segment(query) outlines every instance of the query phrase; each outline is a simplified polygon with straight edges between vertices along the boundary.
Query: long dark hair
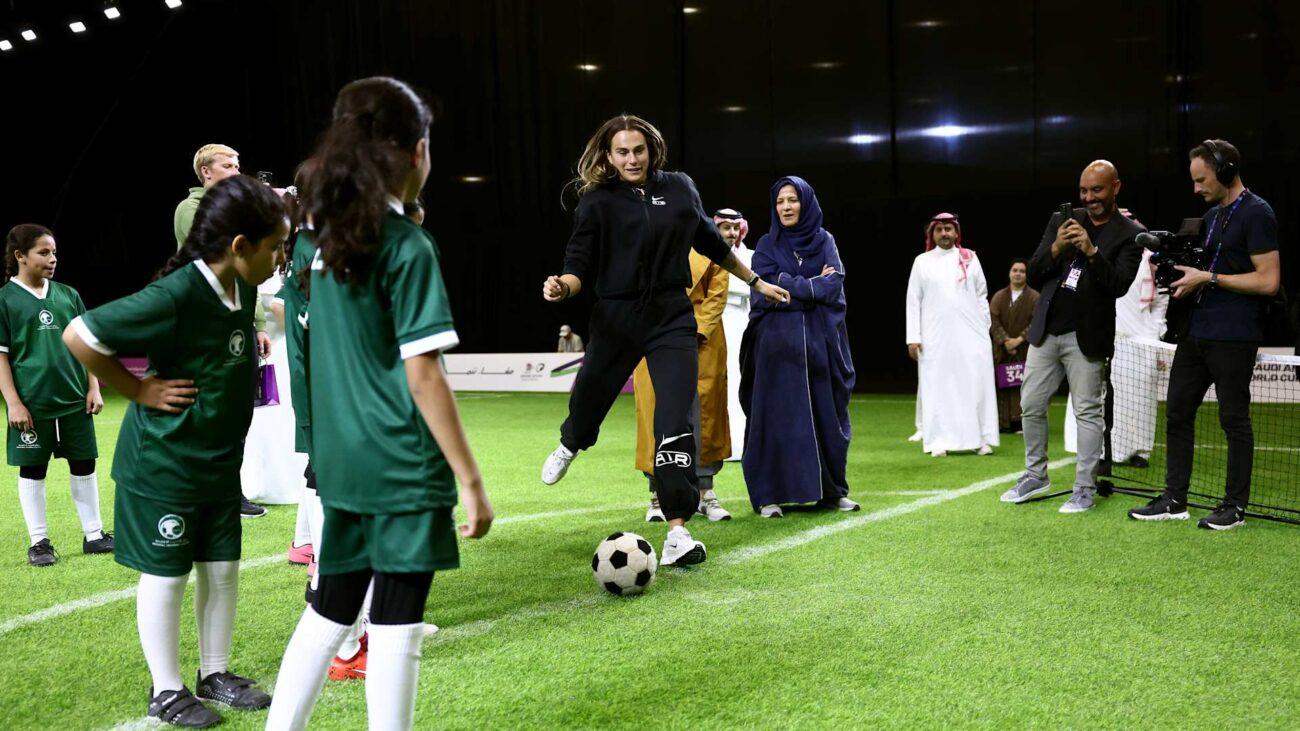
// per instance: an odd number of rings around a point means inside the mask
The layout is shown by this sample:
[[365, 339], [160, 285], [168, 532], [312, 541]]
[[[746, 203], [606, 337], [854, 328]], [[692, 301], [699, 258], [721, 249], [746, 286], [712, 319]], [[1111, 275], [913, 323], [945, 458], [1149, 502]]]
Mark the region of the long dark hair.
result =
[[339, 90], [331, 124], [314, 152], [318, 168], [311, 174], [308, 194], [302, 197], [303, 209], [313, 224], [322, 261], [339, 282], [362, 277], [380, 240], [381, 231], [388, 208], [387, 195], [409, 174], [411, 153], [419, 141], [426, 137], [434, 116], [428, 105], [404, 82], [388, 77], [375, 77], [353, 81]]
[[649, 156], [649, 173], [662, 169], [667, 159], [667, 149], [661, 133], [649, 122], [634, 115], [625, 114], [606, 120], [589, 139], [577, 164], [576, 178], [570, 183], [577, 186], [580, 196], [601, 185], [615, 181], [619, 178], [618, 171], [607, 161], [614, 135], [621, 131], [640, 131], [646, 139]]
[[19, 271], [19, 267], [16, 257], [17, 252], [25, 254], [33, 248], [41, 237], [46, 236], [53, 238], [53, 233], [47, 228], [38, 224], [20, 224], [15, 226], [8, 232], [4, 256], [6, 261], [4, 271], [7, 279], [13, 278]]
[[238, 175], [220, 181], [208, 189], [200, 200], [191, 229], [183, 245], [155, 276], [155, 280], [165, 276], [193, 261], [200, 259], [208, 263], [215, 263], [226, 256], [234, 239], [241, 234], [255, 244], [273, 233], [285, 221], [287, 213], [284, 203], [267, 185], [249, 176]]

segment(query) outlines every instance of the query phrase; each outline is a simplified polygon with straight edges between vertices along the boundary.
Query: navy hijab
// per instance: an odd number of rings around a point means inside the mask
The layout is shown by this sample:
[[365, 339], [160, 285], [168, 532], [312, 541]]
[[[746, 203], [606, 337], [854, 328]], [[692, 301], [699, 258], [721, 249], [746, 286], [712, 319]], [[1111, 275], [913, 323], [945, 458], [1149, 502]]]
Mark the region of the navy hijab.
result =
[[[802, 259], [807, 259], [820, 254], [829, 235], [822, 226], [823, 222], [823, 214], [815, 193], [809, 184], [799, 176], [785, 176], [776, 182], [770, 191], [770, 202], [772, 207], [770, 232], [777, 251], [783, 253], [790, 249]], [[794, 227], [787, 228], [782, 225], [776, 209], [776, 200], [779, 192], [785, 185], [791, 185], [796, 189], [800, 203], [800, 217]]]

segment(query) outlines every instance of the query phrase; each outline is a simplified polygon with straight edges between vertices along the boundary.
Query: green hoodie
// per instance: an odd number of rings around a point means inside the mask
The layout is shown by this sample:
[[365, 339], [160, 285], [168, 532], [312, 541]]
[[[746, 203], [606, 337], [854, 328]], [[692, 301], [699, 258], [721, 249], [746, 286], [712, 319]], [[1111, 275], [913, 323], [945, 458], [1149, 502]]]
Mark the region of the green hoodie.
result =
[[[191, 187], [188, 197], [179, 203], [175, 210], [174, 217], [174, 233], [177, 243], [178, 250], [183, 245], [192, 227], [194, 217], [201, 199], [207, 190], [203, 187]], [[263, 333], [266, 329], [266, 314], [259, 295], [255, 307], [254, 324], [255, 330]]]

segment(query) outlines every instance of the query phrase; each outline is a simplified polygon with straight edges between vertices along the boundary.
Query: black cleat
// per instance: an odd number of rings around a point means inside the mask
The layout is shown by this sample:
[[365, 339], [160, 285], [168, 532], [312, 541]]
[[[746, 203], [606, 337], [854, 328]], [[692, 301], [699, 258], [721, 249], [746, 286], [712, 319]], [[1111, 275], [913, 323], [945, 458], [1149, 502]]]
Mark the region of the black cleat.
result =
[[254, 687], [256, 681], [222, 670], [198, 681], [197, 688], [198, 697], [220, 703], [238, 710], [257, 710], [269, 707], [271, 703], [271, 696], [263, 691]]
[[318, 593], [316, 589], [313, 589], [311, 579], [307, 579], [304, 595], [305, 602], [309, 605], [314, 605], [314, 601]]
[[108, 531], [101, 531], [101, 538], [94, 540], [88, 540], [83, 538], [83, 554], [101, 554], [112, 553], [114, 550], [114, 538], [112, 533]]
[[29, 548], [27, 553], [29, 564], [33, 566], [40, 567], [50, 566], [58, 562], [58, 555], [48, 538], [43, 538], [37, 543]]
[[266, 508], [255, 504], [245, 497], [241, 497], [240, 518], [258, 518], [264, 516], [267, 512]]
[[1245, 524], [1244, 512], [1241, 508], [1225, 503], [1219, 505], [1214, 512], [1197, 522], [1198, 528], [1217, 530], [1228, 530]]
[[220, 716], [205, 706], [186, 687], [179, 690], [169, 690], [161, 692], [150, 700], [147, 715], [171, 725], [188, 728], [207, 728], [219, 724], [222, 720]]

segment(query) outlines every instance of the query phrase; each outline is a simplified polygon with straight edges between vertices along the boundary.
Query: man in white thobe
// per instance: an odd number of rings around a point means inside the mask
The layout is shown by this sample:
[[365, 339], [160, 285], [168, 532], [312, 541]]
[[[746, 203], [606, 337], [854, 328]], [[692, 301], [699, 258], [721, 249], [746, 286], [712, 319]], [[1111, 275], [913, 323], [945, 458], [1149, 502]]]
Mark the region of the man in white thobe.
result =
[[926, 234], [926, 252], [915, 258], [908, 285], [906, 315], [906, 339], [910, 356], [919, 363], [922, 404], [922, 442], [924, 451], [938, 457], [950, 451], [976, 450], [980, 454], [990, 454], [999, 443], [998, 422], [990, 332], [990, 319], [986, 281], [975, 252], [960, 246], [960, 225], [956, 216], [941, 212], [930, 221]]
[[[741, 376], [739, 362], [742, 338], [749, 321], [750, 303], [750, 289], [744, 281], [733, 275], [728, 278], [727, 302], [722, 317], [724, 336], [727, 346], [727, 367], [728, 415], [731, 439], [731, 456], [724, 461], [739, 461], [743, 453], [746, 417], [740, 405], [739, 392]], [[730, 246], [738, 259], [748, 267], [752, 258], [753, 251], [744, 245], [744, 239], [748, 231], [748, 225], [742, 214], [734, 209], [724, 208], [715, 212], [714, 221], [720, 233]]]

